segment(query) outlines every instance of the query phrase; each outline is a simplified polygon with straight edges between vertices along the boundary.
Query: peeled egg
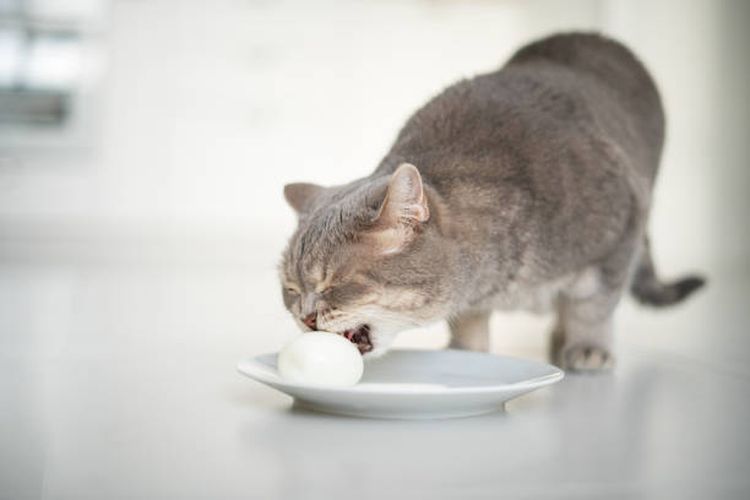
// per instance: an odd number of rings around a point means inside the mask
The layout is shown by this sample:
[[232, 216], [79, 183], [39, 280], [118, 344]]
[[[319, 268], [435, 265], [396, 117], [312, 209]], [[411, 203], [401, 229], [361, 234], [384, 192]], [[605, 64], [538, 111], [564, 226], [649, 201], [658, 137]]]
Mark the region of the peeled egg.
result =
[[308, 332], [302, 334], [284, 346], [278, 356], [277, 363], [279, 373], [282, 378], [294, 382], [330, 386], [350, 386], [356, 384], [363, 375], [363, 361], [360, 352], [352, 342], [337, 334], [326, 332]]

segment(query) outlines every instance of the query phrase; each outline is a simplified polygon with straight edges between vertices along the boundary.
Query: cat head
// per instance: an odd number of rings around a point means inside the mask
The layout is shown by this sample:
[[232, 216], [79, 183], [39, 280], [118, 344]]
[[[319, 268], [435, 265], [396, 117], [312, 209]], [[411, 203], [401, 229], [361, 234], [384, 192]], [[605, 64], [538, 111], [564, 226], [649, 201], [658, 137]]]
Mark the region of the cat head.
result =
[[417, 168], [410, 164], [402, 164], [392, 175], [373, 179], [368, 178], [343, 186], [327, 188], [311, 184], [289, 184], [284, 191], [287, 201], [298, 214], [298, 226], [283, 255], [280, 272], [284, 304], [303, 330], [323, 330], [341, 334], [356, 344], [362, 353], [377, 354], [384, 352], [398, 331], [428, 323], [445, 316], [448, 306], [450, 245], [445, 245], [439, 222], [440, 216], [433, 203], [438, 198], [434, 192], [429, 195]]

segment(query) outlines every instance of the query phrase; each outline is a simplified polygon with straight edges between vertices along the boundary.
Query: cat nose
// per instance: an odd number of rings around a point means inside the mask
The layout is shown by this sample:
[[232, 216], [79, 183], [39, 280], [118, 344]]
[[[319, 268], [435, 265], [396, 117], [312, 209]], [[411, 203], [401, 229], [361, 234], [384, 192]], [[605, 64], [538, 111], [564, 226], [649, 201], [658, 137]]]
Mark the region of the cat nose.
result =
[[302, 318], [302, 322], [308, 327], [312, 330], [316, 330], [317, 314], [317, 313], [313, 312], [315, 313], [311, 313], [306, 316]]

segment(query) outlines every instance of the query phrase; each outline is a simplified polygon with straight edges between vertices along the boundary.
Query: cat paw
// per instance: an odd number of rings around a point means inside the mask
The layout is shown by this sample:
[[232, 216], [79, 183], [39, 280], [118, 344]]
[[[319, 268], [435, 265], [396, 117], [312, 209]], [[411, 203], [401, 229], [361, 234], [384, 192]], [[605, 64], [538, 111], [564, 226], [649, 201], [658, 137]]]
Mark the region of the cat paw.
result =
[[583, 344], [568, 347], [561, 352], [557, 360], [559, 366], [565, 370], [584, 372], [593, 372], [611, 370], [614, 366], [614, 357], [607, 349], [599, 346]]

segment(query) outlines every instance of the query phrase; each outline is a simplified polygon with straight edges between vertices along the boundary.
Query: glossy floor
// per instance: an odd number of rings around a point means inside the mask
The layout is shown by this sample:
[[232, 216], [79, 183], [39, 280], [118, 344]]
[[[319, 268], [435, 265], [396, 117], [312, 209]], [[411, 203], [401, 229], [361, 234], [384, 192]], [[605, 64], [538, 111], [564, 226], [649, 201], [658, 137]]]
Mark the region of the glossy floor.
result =
[[[248, 267], [191, 269], [100, 265], [14, 266], [0, 271], [0, 498], [432, 498], [506, 495], [510, 498], [746, 498], [750, 488], [746, 469], [750, 456], [750, 396], [748, 283], [721, 279], [687, 305], [667, 312], [642, 311], [625, 302], [619, 316], [620, 362], [614, 374], [598, 376], [568, 376], [563, 382], [511, 402], [506, 413], [451, 421], [378, 421], [325, 416], [294, 409], [287, 397], [235, 373], [237, 359], [278, 347], [291, 332], [279, 331], [282, 317], [275, 291], [274, 270]], [[497, 351], [543, 359], [545, 320], [501, 316], [493, 325]], [[446, 338], [441, 326], [404, 335], [400, 345], [439, 346]]]

